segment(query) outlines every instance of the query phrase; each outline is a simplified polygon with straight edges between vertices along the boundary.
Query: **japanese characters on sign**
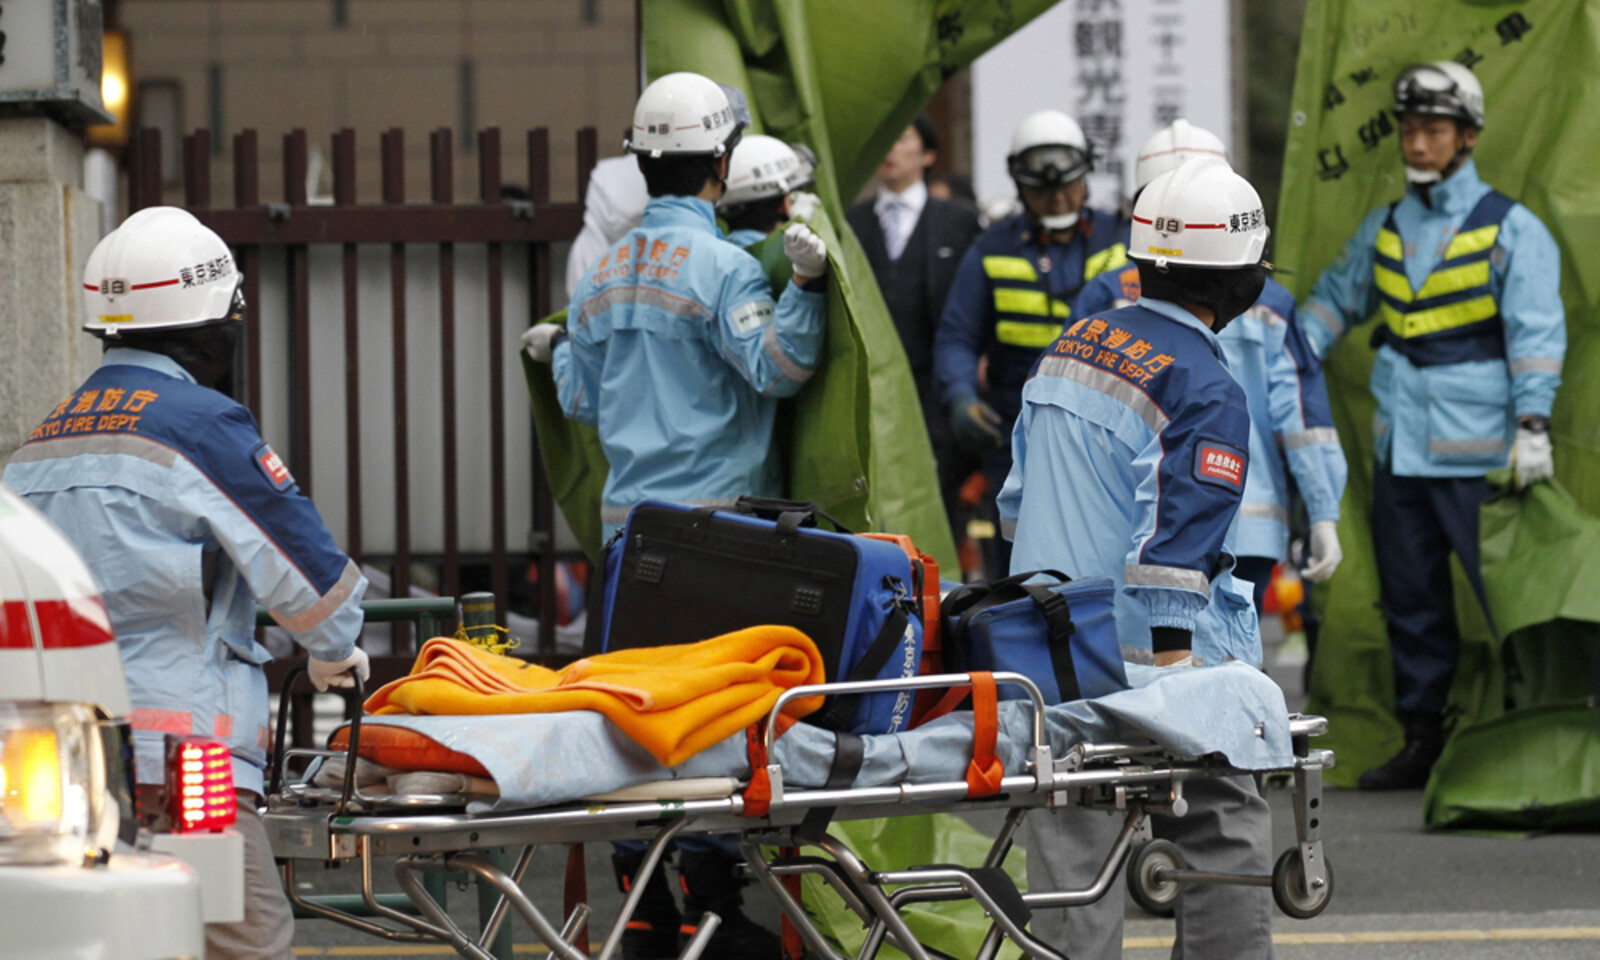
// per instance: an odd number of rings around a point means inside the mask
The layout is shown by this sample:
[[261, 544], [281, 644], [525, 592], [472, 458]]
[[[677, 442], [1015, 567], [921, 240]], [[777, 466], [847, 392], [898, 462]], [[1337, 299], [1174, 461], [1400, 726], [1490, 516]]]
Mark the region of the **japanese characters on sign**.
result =
[[1124, 13], [1121, 0], [1074, 0], [1074, 52], [1077, 64], [1075, 88], [1078, 95], [1068, 111], [1075, 116], [1101, 160], [1096, 171], [1103, 177], [1114, 177], [1119, 184], [1123, 180], [1126, 164], [1123, 148], [1123, 135], [1127, 94], [1124, 78]]
[[976, 62], [973, 69], [973, 149], [975, 185], [981, 201], [998, 200], [1015, 194], [1005, 167], [1005, 148], [1020, 121], [1043, 108], [1061, 110], [1076, 119], [1098, 154], [1095, 171], [1089, 175], [1091, 204], [1109, 210], [1132, 193], [1137, 147], [1155, 131], [1182, 117], [1230, 142], [1232, 127], [1232, 87], [1228, 3], [1224, 0], [1062, 0]]

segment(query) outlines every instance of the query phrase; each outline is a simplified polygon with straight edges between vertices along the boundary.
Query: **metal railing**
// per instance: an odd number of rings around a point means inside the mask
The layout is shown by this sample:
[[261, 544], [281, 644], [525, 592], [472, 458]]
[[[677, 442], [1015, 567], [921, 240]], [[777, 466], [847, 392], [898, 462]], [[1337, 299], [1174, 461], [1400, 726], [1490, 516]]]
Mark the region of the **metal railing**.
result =
[[[574, 239], [582, 223], [581, 201], [551, 202], [549, 130], [527, 132], [526, 200], [503, 197], [501, 132], [489, 127], [476, 135], [477, 196], [464, 204], [454, 198], [453, 131], [438, 129], [429, 136], [430, 194], [424, 204], [406, 202], [405, 132], [393, 128], [380, 135], [381, 203], [357, 203], [357, 134], [348, 128], [331, 136], [332, 199], [308, 197], [308, 137], [302, 129], [282, 137], [283, 200], [263, 200], [257, 132], [248, 129], [232, 137], [232, 208], [213, 207], [211, 131], [199, 130], [184, 138], [184, 206], [234, 248], [252, 311], [236, 376], [242, 399], [262, 423], [266, 397], [287, 397], [286, 459], [305, 493], [313, 493], [313, 428], [322, 434], [319, 448], [327, 456], [329, 438], [343, 432], [343, 519], [334, 532], [353, 559], [392, 571], [392, 597], [410, 595], [414, 563], [437, 565], [439, 594], [460, 595], [463, 563], [486, 564], [498, 622], [504, 622], [514, 562], [538, 564], [540, 629], [533, 656], [555, 655], [555, 514], [536, 452], [512, 471], [507, 449], [532, 445], [528, 436], [513, 437], [507, 416], [507, 371], [515, 366], [515, 333], [553, 309], [552, 245]], [[379, 347], [393, 351], [387, 370], [362, 364], [361, 285], [363, 247], [387, 251], [389, 319]], [[145, 128], [135, 140], [130, 178], [130, 212], [162, 202], [160, 131]], [[312, 312], [312, 250], [320, 263], [337, 251], [343, 309]], [[426, 281], [437, 268], [437, 304], [407, 305], [408, 248], [433, 247], [438, 254], [413, 281]], [[369, 462], [363, 455], [363, 432], [372, 424], [374, 406], [389, 414], [391, 437], [379, 437], [392, 462]], [[513, 272], [526, 279], [528, 315], [507, 321], [507, 256], [527, 257]], [[595, 130], [586, 127], [576, 134], [578, 197], [584, 194], [597, 151]], [[341, 352], [343, 402], [313, 403], [313, 361], [324, 370], [318, 389], [334, 390], [330, 354]], [[419, 442], [431, 468], [439, 466], [441, 495], [432, 486], [412, 487]], [[363, 527], [364, 505], [392, 497], [392, 521], [380, 505], [381, 545]], [[407, 351], [420, 314], [437, 354], [421, 363]], [[283, 331], [270, 346], [285, 357], [286, 377], [264, 369], [263, 329]], [[533, 517], [525, 551], [510, 547], [512, 497], [519, 514]], [[487, 448], [462, 449], [462, 424], [477, 428], [487, 423]], [[463, 462], [469, 463], [476, 483], [487, 473], [487, 499], [462, 487]], [[458, 294], [480, 297], [485, 315], [458, 316]], [[469, 245], [474, 268], [459, 291], [458, 245]], [[433, 434], [434, 409], [417, 410], [416, 390], [437, 392], [437, 432]], [[267, 318], [262, 296], [265, 279], [285, 303]], [[435, 544], [418, 552], [413, 530], [425, 518]], [[463, 551], [464, 510], [483, 543]], [[483, 383], [459, 383], [458, 364], [484, 370]], [[420, 492], [443, 516], [420, 518], [413, 511]], [[396, 627], [395, 653], [415, 650], [404, 627]], [[319, 490], [340, 468], [331, 455], [326, 472], [315, 476]], [[487, 336], [464, 339], [486, 321]], [[367, 256], [367, 276], [383, 266]]]

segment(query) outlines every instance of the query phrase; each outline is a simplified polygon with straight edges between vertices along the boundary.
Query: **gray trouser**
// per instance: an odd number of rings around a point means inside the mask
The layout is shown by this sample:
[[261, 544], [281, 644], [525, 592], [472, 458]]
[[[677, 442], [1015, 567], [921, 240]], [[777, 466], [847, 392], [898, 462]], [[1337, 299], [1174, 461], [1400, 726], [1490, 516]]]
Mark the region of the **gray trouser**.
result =
[[[1251, 777], [1189, 780], [1183, 789], [1190, 808], [1183, 818], [1152, 816], [1154, 834], [1178, 844], [1192, 868], [1202, 871], [1266, 875], [1272, 864], [1270, 811]], [[1270, 960], [1272, 899], [1269, 888], [1205, 884], [1188, 887], [1176, 904], [1177, 938], [1171, 955], [1174, 960]], [[1119, 832], [1125, 815], [1067, 808], [1035, 811], [1029, 815], [1028, 879], [1030, 891], [1081, 889], [1090, 885]], [[1073, 960], [1112, 960], [1121, 956], [1125, 905], [1122, 872], [1102, 900], [1084, 907], [1035, 911], [1032, 931], [1044, 941], [1063, 950]]]
[[245, 873], [244, 904], [244, 919], [236, 923], [205, 925], [207, 960], [290, 960], [294, 928], [292, 909], [283, 890], [281, 876], [275, 864], [267, 835], [260, 817], [256, 811], [257, 796], [249, 791], [239, 790], [238, 795], [238, 813], [234, 828], [243, 836]]

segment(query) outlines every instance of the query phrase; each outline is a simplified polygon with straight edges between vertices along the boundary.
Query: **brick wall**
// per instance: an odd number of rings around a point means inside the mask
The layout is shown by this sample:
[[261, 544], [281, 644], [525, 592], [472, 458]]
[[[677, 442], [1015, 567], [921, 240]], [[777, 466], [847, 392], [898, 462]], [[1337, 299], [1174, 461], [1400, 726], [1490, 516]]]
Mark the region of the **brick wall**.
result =
[[[213, 68], [221, 90], [222, 153], [212, 159], [213, 203], [232, 204], [231, 138], [240, 129], [255, 128], [262, 148], [261, 193], [264, 202], [282, 198], [281, 135], [298, 126], [306, 129], [310, 143], [331, 164], [331, 134], [345, 126], [357, 130], [359, 202], [374, 202], [380, 197], [379, 133], [395, 125], [407, 131], [407, 201], [424, 201], [429, 193], [428, 134], [441, 126], [456, 130], [455, 187], [457, 200], [476, 197], [477, 153], [460, 142], [465, 87], [469, 87], [473, 126], [502, 128], [504, 182], [526, 183], [525, 130], [542, 125], [552, 129], [552, 193], [558, 200], [576, 195], [574, 131], [587, 124], [601, 129], [601, 156], [616, 154], [636, 92], [634, 0], [123, 0], [117, 7], [121, 26], [129, 35], [135, 82], [172, 81], [179, 86], [184, 133], [212, 124]], [[313, 193], [332, 195], [331, 169], [326, 167]], [[168, 202], [181, 202], [181, 189], [171, 187]]]

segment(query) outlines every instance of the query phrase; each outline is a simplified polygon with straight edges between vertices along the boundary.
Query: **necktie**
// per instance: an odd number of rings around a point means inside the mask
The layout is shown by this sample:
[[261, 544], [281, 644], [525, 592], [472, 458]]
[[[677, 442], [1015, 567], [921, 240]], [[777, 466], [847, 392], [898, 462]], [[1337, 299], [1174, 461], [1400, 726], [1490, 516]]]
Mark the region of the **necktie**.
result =
[[896, 197], [887, 205], [882, 222], [887, 252], [891, 260], [898, 260], [904, 252], [912, 228], [910, 208], [903, 199]]

